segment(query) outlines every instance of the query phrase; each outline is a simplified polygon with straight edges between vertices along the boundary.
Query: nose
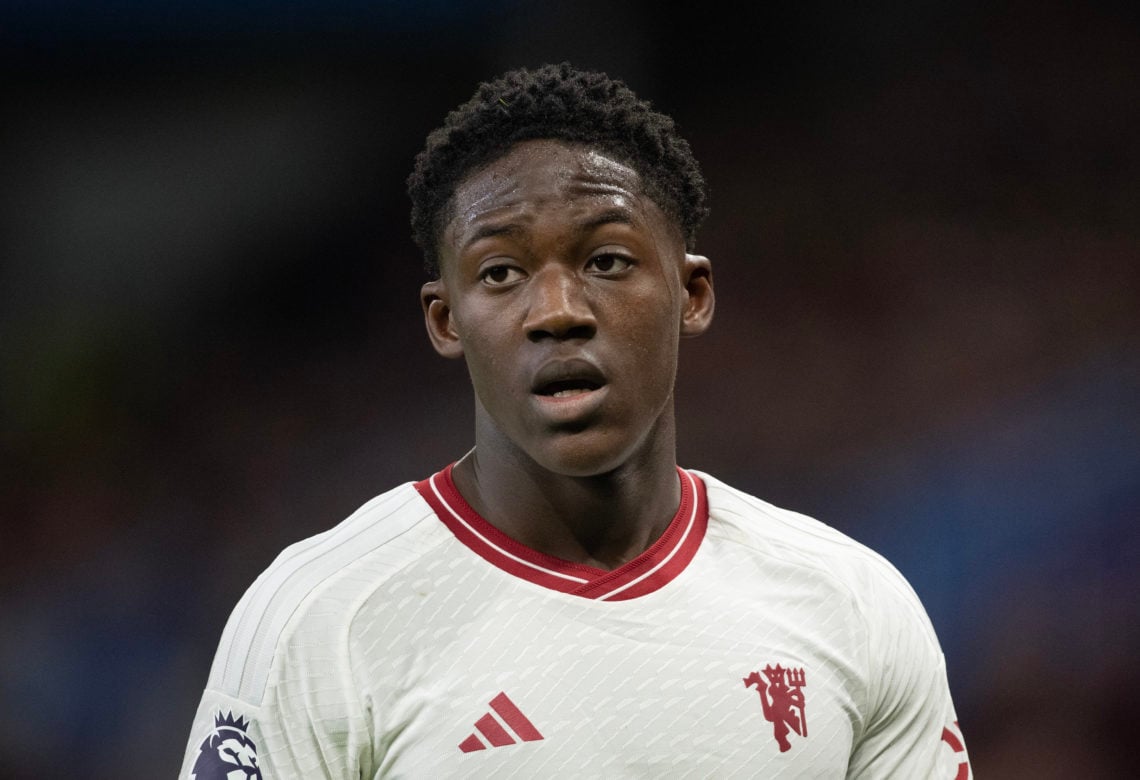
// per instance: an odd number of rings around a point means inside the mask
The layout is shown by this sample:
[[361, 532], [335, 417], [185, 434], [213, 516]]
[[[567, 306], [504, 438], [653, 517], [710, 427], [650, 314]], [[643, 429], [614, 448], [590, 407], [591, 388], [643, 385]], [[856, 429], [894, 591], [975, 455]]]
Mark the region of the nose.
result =
[[528, 338], [537, 342], [545, 338], [564, 339], [591, 339], [596, 331], [597, 323], [581, 279], [570, 269], [557, 266], [547, 266], [533, 276], [528, 287], [530, 297], [529, 306], [524, 325]]

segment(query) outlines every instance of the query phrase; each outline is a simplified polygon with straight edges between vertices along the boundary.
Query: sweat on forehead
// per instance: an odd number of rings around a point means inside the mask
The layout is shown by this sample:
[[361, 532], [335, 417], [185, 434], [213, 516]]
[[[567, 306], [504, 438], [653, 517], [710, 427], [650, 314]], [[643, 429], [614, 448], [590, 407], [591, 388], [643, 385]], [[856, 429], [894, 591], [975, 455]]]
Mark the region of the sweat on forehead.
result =
[[546, 140], [532, 140], [519, 143], [494, 160], [468, 173], [458, 184], [442, 216], [440, 228], [444, 229], [455, 220], [467, 220], [486, 210], [492, 202], [500, 204], [509, 201], [521, 182], [535, 178], [540, 186], [528, 189], [529, 197], [559, 197], [565, 190], [575, 191], [580, 195], [611, 194], [630, 199], [646, 196], [640, 175], [631, 167], [598, 150], [578, 145]]

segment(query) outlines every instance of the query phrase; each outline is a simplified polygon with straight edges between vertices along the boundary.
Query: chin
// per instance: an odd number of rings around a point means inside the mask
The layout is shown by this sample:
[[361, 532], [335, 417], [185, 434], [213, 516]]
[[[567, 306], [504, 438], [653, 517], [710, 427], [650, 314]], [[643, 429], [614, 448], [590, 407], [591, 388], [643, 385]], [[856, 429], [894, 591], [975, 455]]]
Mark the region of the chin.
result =
[[584, 433], [559, 435], [531, 454], [532, 459], [540, 466], [550, 472], [568, 477], [587, 478], [611, 473], [630, 461], [633, 447], [617, 447], [607, 437]]

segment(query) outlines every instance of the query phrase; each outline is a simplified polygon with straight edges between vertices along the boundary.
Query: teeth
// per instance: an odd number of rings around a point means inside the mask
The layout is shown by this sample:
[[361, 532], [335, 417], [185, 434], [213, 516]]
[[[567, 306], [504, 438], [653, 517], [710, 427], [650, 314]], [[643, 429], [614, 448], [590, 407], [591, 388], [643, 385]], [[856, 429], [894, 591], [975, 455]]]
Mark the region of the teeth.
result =
[[586, 388], [574, 388], [570, 389], [565, 389], [553, 393], [552, 397], [566, 397], [590, 392], [590, 390]]

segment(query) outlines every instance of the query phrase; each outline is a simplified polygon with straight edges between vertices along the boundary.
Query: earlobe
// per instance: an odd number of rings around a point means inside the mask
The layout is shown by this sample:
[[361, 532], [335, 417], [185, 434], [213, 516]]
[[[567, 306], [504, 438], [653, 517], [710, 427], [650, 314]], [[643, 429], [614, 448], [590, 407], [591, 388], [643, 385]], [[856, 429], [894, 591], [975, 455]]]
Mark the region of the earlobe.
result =
[[454, 326], [451, 309], [449, 305], [446, 287], [442, 280], [432, 280], [421, 287], [421, 306], [424, 313], [426, 329], [433, 346], [437, 353], [446, 358], [456, 359], [463, 356], [463, 348], [459, 334]]
[[680, 334], [684, 337], [696, 336], [705, 332], [711, 324], [715, 306], [711, 261], [705, 256], [686, 254], [683, 269], [683, 279], [685, 287], [686, 297], [681, 319]]

